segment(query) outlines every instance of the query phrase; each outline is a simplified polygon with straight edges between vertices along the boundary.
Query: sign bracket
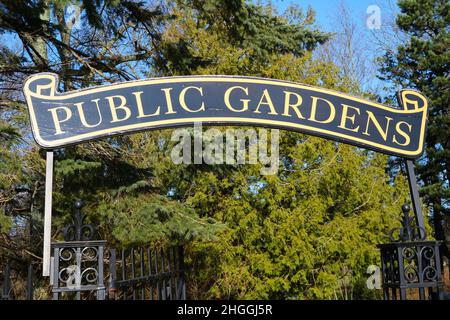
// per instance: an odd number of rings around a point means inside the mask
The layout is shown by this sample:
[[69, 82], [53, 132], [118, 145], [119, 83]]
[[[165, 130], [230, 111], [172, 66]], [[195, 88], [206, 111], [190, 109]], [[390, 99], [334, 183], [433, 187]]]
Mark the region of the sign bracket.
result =
[[416, 224], [419, 229], [421, 239], [425, 239], [425, 227], [424, 220], [420, 204], [420, 198], [417, 185], [417, 181], [414, 168], [414, 162], [411, 160], [405, 160], [408, 180], [413, 209], [415, 216]]

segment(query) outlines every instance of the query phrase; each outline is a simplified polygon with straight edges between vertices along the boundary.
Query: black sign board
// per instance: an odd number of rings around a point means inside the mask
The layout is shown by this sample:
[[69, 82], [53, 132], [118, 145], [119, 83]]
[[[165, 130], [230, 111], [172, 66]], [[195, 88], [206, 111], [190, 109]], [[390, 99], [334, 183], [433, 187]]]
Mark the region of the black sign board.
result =
[[424, 136], [427, 114], [427, 99], [420, 93], [413, 90], [403, 90], [398, 93], [401, 108], [395, 108], [330, 90], [290, 82], [261, 78], [226, 76], [196, 76], [159, 78], [128, 82], [85, 89], [64, 93], [57, 93], [58, 78], [55, 74], [41, 73], [28, 78], [24, 87], [24, 93], [28, 104], [33, 133], [36, 141], [42, 147], [52, 149], [103, 137], [145, 130], [191, 125], [197, 121], [204, 124], [243, 125], [260, 126], [292, 130], [327, 138], [386, 153], [412, 159], [421, 155], [424, 145]]

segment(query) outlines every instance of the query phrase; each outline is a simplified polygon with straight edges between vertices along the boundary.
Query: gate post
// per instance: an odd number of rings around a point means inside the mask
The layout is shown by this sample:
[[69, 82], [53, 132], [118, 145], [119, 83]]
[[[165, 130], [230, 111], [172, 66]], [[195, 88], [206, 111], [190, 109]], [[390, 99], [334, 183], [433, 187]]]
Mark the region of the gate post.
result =
[[116, 249], [111, 248], [113, 249], [108, 250], [110, 251], [109, 266], [109, 271], [110, 275], [108, 293], [108, 299], [115, 300], [116, 298], [117, 287], [116, 286], [117, 273], [116, 264]]
[[27, 284], [26, 299], [29, 300], [33, 300], [33, 295], [34, 291], [33, 286], [33, 265], [30, 263], [28, 267], [27, 280]]
[[3, 273], [3, 274], [2, 295], [1, 300], [9, 300], [11, 299], [10, 295], [11, 287], [11, 282], [10, 267], [9, 260], [5, 266]]
[[414, 168], [414, 162], [411, 160], [405, 160], [406, 167], [410, 193], [412, 201], [413, 209], [415, 215], [416, 225], [420, 228], [419, 233], [420, 231], [420, 236], [424, 238], [425, 236], [424, 231], [425, 233], [425, 228], [423, 215], [421, 209], [420, 202], [420, 198], [417, 186], [417, 181]]
[[76, 300], [81, 300], [81, 292], [95, 292], [96, 300], [105, 300], [105, 295], [104, 272], [103, 268], [105, 241], [102, 240], [96, 241], [91, 240], [94, 234], [94, 227], [89, 224], [84, 224], [85, 215], [81, 214], [82, 202], [76, 200], [74, 214], [72, 215], [73, 223], [67, 225], [64, 229], [64, 235], [65, 241], [50, 244], [53, 250], [52, 265], [53, 276], [52, 277], [52, 291], [54, 300], [58, 300], [61, 293], [75, 293]]
[[177, 294], [177, 298], [180, 300], [186, 300], [186, 290], [185, 275], [184, 254], [184, 248], [181, 244], [178, 248], [178, 252], [179, 274], [179, 282], [178, 287], [179, 291]]
[[[440, 257], [439, 251], [440, 241], [427, 241], [425, 229], [419, 225], [413, 226], [414, 218], [409, 216], [410, 209], [409, 205], [405, 204], [402, 207], [403, 214], [402, 227], [393, 229], [389, 235], [392, 242], [378, 245], [381, 254], [383, 295], [385, 300], [407, 300], [411, 293], [413, 294], [412, 299], [418, 299], [422, 300], [431, 299], [443, 299], [443, 286]], [[424, 292], [428, 288], [428, 295]]]

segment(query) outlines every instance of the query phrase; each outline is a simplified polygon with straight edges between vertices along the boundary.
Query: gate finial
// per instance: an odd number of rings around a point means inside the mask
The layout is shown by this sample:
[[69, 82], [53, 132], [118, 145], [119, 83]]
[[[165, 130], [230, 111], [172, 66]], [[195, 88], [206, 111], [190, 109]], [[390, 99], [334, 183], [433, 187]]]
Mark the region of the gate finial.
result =
[[75, 210], [71, 217], [73, 222], [73, 223], [66, 225], [63, 231], [65, 241], [88, 241], [92, 240], [94, 233], [95, 229], [93, 225], [89, 224], [83, 224], [86, 216], [81, 213], [81, 210], [83, 206], [83, 202], [80, 200], [76, 200], [74, 204]]
[[[409, 215], [411, 209], [410, 205], [406, 203], [402, 205], [402, 210], [403, 214], [402, 219], [402, 227], [392, 229], [389, 234], [390, 238], [392, 242], [401, 242], [418, 241], [422, 241], [426, 240], [426, 230], [419, 226], [414, 226], [414, 217]], [[398, 232], [398, 236], [393, 235]]]

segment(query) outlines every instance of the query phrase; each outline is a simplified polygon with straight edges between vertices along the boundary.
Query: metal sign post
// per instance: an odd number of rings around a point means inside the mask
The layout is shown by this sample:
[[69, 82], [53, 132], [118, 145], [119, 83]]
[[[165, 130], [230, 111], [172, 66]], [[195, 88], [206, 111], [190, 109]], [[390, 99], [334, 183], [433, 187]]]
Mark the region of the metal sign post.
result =
[[[420, 204], [420, 198], [417, 185], [417, 181], [414, 168], [414, 162], [409, 158], [405, 158], [405, 161], [407, 174], [412, 205], [414, 211], [416, 224], [419, 231], [419, 235], [421, 239], [425, 239], [426, 236], [424, 220]], [[422, 95], [419, 99], [411, 99], [411, 96], [405, 95], [401, 91], [397, 93], [397, 100], [400, 108], [404, 107], [405, 111], [414, 112], [423, 108], [427, 108], [428, 104], [426, 97]], [[424, 113], [425, 117], [423, 119], [423, 128], [425, 129], [427, 118], [427, 113]], [[424, 136], [422, 138], [421, 145], [422, 153], [424, 147], [425, 141]]]
[[53, 151], [46, 151], [46, 168], [45, 191], [45, 204], [44, 227], [44, 234], [43, 257], [43, 276], [50, 276], [50, 267], [51, 245], [51, 230], [52, 208], [52, 203], [53, 169], [53, 163], [54, 155]]
[[414, 162], [411, 160], [406, 160], [406, 166], [408, 179], [411, 198], [412, 202], [413, 210], [415, 214], [416, 223], [419, 228], [420, 238], [425, 238], [425, 228], [423, 216], [421, 209], [420, 202], [420, 198], [418, 190], [417, 185], [416, 177], [414, 169]]

